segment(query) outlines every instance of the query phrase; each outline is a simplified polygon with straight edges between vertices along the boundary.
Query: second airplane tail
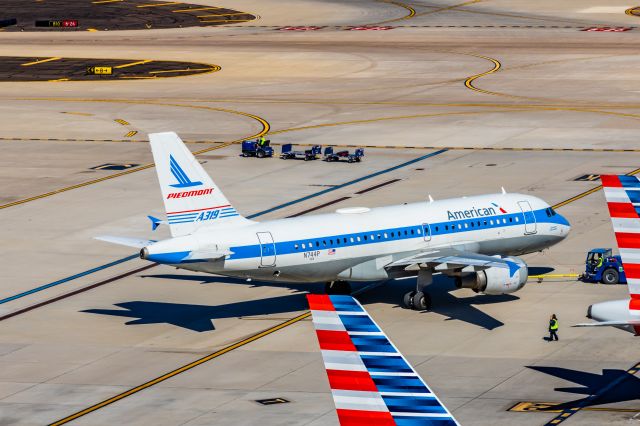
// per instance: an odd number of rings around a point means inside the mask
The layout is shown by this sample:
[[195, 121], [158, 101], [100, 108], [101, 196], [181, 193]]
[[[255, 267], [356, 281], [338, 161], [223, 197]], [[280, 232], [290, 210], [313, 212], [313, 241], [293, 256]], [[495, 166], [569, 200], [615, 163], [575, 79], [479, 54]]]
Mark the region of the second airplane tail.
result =
[[149, 134], [149, 138], [160, 185], [171, 235], [175, 237], [190, 234], [199, 228], [217, 225], [236, 225], [250, 222], [239, 214], [188, 149], [176, 133], [171, 132]]

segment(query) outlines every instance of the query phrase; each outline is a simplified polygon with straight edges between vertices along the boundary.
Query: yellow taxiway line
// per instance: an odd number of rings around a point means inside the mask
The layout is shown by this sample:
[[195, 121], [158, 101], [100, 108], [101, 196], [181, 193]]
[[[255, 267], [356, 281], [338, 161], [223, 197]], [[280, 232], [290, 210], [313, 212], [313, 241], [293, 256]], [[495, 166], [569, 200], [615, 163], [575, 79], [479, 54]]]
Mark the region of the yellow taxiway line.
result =
[[62, 59], [61, 57], [53, 57], [45, 59], [44, 59], [26, 63], [21, 64], [21, 66], [30, 66], [43, 63], [54, 61]]
[[141, 60], [143, 61], [138, 61], [130, 63], [120, 65], [113, 67], [117, 69], [125, 68], [137, 65], [145, 64], [153, 61], [151, 60]]
[[164, 3], [154, 3], [139, 5], [135, 6], [138, 8], [142, 8], [157, 7], [173, 5], [182, 4], [182, 2], [168, 2]]
[[242, 340], [194, 361], [149, 381], [141, 385], [137, 386], [99, 403], [50, 424], [50, 426], [57, 426], [65, 424], [76, 419], [143, 390], [196, 367], [211, 360], [278, 331], [284, 328], [310, 317], [312, 312], [306, 312]]

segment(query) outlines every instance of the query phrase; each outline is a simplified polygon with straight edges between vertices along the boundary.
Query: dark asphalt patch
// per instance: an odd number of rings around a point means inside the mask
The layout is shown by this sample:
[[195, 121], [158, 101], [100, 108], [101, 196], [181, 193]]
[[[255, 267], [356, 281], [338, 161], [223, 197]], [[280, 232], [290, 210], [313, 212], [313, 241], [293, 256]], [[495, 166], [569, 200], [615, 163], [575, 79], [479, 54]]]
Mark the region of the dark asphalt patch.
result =
[[[139, 59], [104, 59], [82, 58], [64, 58], [0, 57], [0, 81], [92, 81], [115, 80], [151, 79], [167, 77], [187, 76], [218, 71], [222, 68], [216, 65], [190, 62], [166, 61], [158, 61]], [[111, 75], [95, 75], [87, 72], [90, 67], [111, 67]]]
[[[202, 26], [215, 26], [230, 23], [236, 24], [257, 19], [253, 14], [226, 8], [169, 1], [134, 0], [48, 0], [39, 2], [20, 0], [2, 0], [2, 7], [0, 11], [2, 19], [17, 19], [16, 25], [8, 26], [3, 31], [81, 31], [92, 30], [96, 31], [175, 28]], [[69, 21], [78, 20], [78, 27], [51, 26], [47, 27], [36, 27], [35, 21]]]

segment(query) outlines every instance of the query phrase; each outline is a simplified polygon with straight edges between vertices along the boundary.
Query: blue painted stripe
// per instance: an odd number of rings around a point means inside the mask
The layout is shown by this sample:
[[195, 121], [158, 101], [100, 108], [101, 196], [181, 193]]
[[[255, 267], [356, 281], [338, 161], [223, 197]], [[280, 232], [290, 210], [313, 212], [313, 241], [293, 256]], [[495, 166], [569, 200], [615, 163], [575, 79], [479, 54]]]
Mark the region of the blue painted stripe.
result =
[[421, 379], [416, 376], [379, 376], [372, 372], [370, 372], [371, 377], [375, 384], [379, 392], [396, 392], [419, 393], [431, 393], [429, 389], [424, 384]]
[[360, 356], [365, 366], [370, 373], [382, 373], [395, 372], [410, 373], [414, 371], [412, 369], [401, 356], [364, 355], [360, 354]]
[[452, 417], [448, 416], [444, 417], [426, 417], [402, 416], [402, 413], [397, 415], [393, 415], [393, 419], [397, 426], [458, 426], [458, 424], [454, 421]]
[[247, 216], [249, 219], [264, 215], [290, 206], [337, 190], [345, 187], [350, 186], [365, 180], [400, 169], [415, 163], [431, 157], [436, 156], [448, 151], [448, 149], [442, 149], [437, 151], [424, 155], [400, 164], [350, 181], [312, 194], [290, 202], [284, 203], [261, 212], [253, 215]]
[[40, 286], [18, 294], [5, 298], [0, 300], [0, 305], [23, 297], [73, 280], [111, 267], [130, 260], [137, 258], [139, 254], [137, 254], [122, 258], [107, 264], [99, 266], [83, 272]]
[[416, 397], [383, 395], [382, 397], [390, 412], [418, 413], [433, 414], [431, 413], [446, 414], [446, 409], [432, 396], [420, 396]]

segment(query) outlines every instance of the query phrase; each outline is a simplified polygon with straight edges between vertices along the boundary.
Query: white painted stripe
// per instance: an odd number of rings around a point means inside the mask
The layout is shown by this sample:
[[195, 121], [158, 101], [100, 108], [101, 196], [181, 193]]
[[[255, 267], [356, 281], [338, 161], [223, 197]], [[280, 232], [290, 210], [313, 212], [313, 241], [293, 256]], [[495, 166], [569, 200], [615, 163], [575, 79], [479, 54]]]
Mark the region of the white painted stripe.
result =
[[624, 189], [625, 188], [605, 187], [604, 191], [607, 202], [613, 202], [630, 203], [630, 200]]
[[423, 413], [403, 412], [391, 412], [390, 414], [393, 416], [419, 417], [423, 417], [430, 418], [428, 417], [437, 418], [452, 418], [452, 415], [448, 413]]
[[640, 249], [620, 248], [619, 250], [624, 266], [635, 264], [640, 264]]
[[357, 371], [367, 371], [366, 367], [357, 352], [326, 350], [321, 350], [326, 369]]
[[635, 295], [640, 294], [640, 284], [639, 280], [635, 279], [631, 279], [633, 280], [628, 280], [628, 289], [630, 294], [634, 294]]
[[347, 333], [351, 336], [384, 336], [386, 337], [384, 333], [380, 331], [376, 332], [349, 332]]
[[366, 312], [362, 312], [346, 311], [335, 311], [340, 315], [359, 316], [368, 316]]
[[344, 325], [340, 319], [337, 313], [332, 311], [312, 311], [313, 323], [316, 329], [319, 330], [346, 331]]
[[362, 392], [354, 391], [332, 390], [332, 393], [335, 405], [337, 409], [361, 410], [365, 411], [388, 412], [388, 408], [379, 394], [375, 392]]
[[618, 232], [640, 233], [640, 220], [636, 218], [616, 218], [612, 217], [611, 219], [613, 226], [614, 231]]

